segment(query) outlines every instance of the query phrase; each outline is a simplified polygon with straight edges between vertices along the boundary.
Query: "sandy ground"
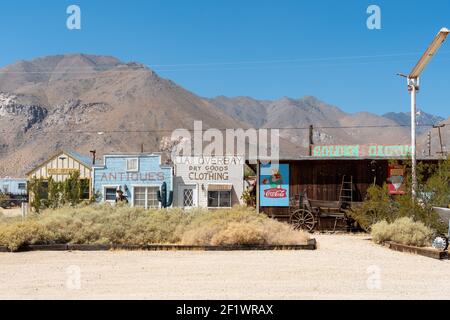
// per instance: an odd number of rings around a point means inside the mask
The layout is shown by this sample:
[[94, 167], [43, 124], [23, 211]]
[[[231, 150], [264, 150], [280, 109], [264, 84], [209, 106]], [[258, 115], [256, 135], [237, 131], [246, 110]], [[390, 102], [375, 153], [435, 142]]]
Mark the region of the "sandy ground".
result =
[[0, 253], [0, 298], [5, 299], [206, 299], [450, 299], [450, 260], [440, 261], [415, 255], [397, 252], [375, 245], [364, 236], [344, 235], [315, 235], [321, 247], [315, 251], [204, 252], [56, 252]]

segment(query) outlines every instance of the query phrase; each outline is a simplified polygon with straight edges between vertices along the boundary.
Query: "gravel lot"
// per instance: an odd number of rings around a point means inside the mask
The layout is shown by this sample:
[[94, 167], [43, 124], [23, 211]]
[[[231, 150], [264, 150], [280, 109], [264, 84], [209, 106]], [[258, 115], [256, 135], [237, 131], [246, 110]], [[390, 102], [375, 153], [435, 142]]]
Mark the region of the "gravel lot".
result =
[[[203, 252], [60, 252], [0, 253], [0, 299], [202, 299], [450, 299], [450, 261], [440, 261], [415, 255], [397, 252], [373, 244], [365, 235], [315, 235], [319, 242], [319, 249], [315, 251]], [[76, 277], [79, 270], [80, 278]]]

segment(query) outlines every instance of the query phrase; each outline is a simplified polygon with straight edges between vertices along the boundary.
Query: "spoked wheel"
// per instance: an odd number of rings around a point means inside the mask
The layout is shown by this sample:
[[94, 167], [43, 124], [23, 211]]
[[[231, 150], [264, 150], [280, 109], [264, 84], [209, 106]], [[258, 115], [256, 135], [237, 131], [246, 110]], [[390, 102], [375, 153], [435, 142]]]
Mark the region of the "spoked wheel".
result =
[[290, 220], [293, 225], [295, 229], [299, 230], [299, 229], [308, 231], [312, 231], [314, 229], [316, 222], [314, 216], [310, 211], [302, 209], [297, 210], [292, 213], [291, 220]]
[[444, 251], [448, 249], [449, 244], [449, 240], [446, 235], [442, 234], [437, 234], [433, 236], [433, 239], [432, 246], [437, 249], [442, 250]]

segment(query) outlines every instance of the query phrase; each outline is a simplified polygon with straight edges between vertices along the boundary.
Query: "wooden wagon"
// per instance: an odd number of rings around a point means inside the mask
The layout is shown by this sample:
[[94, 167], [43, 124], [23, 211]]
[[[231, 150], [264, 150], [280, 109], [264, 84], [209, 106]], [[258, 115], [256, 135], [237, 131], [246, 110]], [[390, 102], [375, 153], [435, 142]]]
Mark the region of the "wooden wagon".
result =
[[294, 197], [290, 199], [289, 218], [290, 223], [293, 224], [296, 229], [300, 229], [308, 231], [312, 231], [317, 228], [321, 230], [321, 219], [334, 219], [333, 231], [335, 231], [338, 223], [340, 221], [347, 225], [349, 225], [352, 221], [350, 217], [347, 214], [351, 207], [359, 204], [353, 202], [340, 200], [338, 201], [326, 201], [309, 199], [305, 191], [303, 194]]

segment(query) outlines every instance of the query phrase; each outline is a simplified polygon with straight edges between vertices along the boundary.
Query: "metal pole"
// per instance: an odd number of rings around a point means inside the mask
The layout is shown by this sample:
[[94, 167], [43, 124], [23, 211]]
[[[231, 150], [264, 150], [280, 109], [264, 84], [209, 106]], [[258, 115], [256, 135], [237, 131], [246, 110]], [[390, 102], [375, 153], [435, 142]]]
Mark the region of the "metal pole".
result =
[[260, 194], [260, 190], [259, 192], [260, 186], [260, 161], [258, 158], [256, 166], [257, 175], [256, 180], [256, 209], [257, 213], [260, 213], [260, 198], [259, 200]]
[[313, 139], [313, 132], [314, 128], [313, 125], [310, 125], [309, 128], [309, 156], [312, 156], [312, 150], [314, 142]]
[[412, 197], [414, 201], [416, 199], [417, 185], [416, 162], [416, 105], [416, 91], [417, 87], [416, 87], [418, 79], [409, 79], [411, 91], [411, 146], [412, 150], [411, 154], [412, 162]]

